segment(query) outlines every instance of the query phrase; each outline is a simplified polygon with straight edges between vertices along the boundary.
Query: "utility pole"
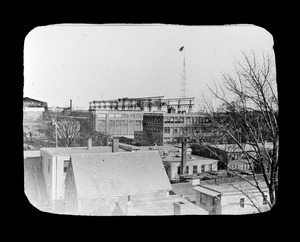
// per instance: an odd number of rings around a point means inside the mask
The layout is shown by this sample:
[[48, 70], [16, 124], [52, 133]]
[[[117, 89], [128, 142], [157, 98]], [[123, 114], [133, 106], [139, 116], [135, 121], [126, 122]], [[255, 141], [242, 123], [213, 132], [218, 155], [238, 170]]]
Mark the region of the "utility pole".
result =
[[54, 125], [55, 125], [55, 147], [57, 148], [58, 147], [57, 132], [57, 116], [56, 114], [54, 119], [51, 120], [53, 121], [49, 124]]

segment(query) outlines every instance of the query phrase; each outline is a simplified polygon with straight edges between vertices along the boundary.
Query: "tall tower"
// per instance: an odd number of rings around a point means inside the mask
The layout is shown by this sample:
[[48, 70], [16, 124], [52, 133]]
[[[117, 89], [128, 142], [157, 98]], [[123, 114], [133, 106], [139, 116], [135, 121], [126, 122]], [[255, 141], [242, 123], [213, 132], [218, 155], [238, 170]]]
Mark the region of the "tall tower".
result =
[[182, 79], [180, 93], [180, 97], [183, 98], [187, 97], [186, 82], [186, 77], [185, 62], [185, 48], [183, 45], [179, 50], [179, 51], [183, 51], [184, 55], [183, 62], [183, 68]]

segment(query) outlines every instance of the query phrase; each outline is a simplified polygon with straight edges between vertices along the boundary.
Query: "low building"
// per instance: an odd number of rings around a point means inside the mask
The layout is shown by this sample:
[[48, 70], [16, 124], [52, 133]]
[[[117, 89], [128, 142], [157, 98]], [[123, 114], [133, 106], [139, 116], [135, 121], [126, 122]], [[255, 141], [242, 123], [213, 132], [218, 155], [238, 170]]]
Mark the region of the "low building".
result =
[[71, 155], [70, 165], [69, 165], [65, 182], [65, 213], [85, 215], [106, 215], [110, 216], [119, 215], [173, 215], [176, 209], [176, 214], [208, 214], [205, 210], [199, 209], [193, 204], [177, 196], [169, 196], [169, 192], [172, 188], [164, 170], [161, 159], [157, 151], [142, 151], [136, 152], [90, 154], [77, 154]]
[[[228, 169], [229, 168], [245, 170], [249, 170], [252, 163], [250, 158], [248, 162], [248, 160], [245, 153], [249, 154], [255, 157], [257, 152], [252, 145], [246, 144], [240, 144], [243, 146], [243, 150], [236, 144], [216, 144], [214, 145], [194, 145], [192, 149], [193, 149], [192, 154], [220, 160], [219, 165], [219, 169]], [[267, 150], [271, 149], [272, 145], [271, 143], [265, 143], [264, 145]]]
[[58, 212], [63, 211], [64, 207], [64, 184], [68, 166], [69, 164], [71, 155], [76, 154], [90, 154], [118, 152], [118, 143], [115, 139], [113, 142], [112, 147], [108, 146], [92, 146], [92, 141], [90, 138], [87, 147], [68, 147], [46, 148], [41, 148], [40, 153], [41, 171], [44, 177], [46, 189], [48, 196], [49, 201], [52, 205], [53, 212]]
[[203, 184], [193, 187], [196, 192], [196, 205], [206, 210], [211, 214], [246, 214], [257, 213], [258, 211], [257, 207], [262, 211], [267, 211], [268, 209], [267, 201], [269, 200], [268, 193], [268, 189], [265, 183], [261, 181], [259, 183], [261, 189], [264, 193], [263, 197], [258, 189], [252, 186], [246, 182], [240, 181], [238, 182], [234, 182], [218, 184]]
[[181, 164], [182, 160], [181, 156], [181, 152], [170, 152], [163, 160], [164, 165], [168, 176], [171, 182], [180, 180], [181, 174], [184, 175], [185, 178], [189, 178], [192, 179], [193, 177], [197, 177], [206, 172], [217, 171], [218, 169], [218, 160], [199, 156], [187, 154], [185, 165], [185, 169], [182, 174], [181, 172]]

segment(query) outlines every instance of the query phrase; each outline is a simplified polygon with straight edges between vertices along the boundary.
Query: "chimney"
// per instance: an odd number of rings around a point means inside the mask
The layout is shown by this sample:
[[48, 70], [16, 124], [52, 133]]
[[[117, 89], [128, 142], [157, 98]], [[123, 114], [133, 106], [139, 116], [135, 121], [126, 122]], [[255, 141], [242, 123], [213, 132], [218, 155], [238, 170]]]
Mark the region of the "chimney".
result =
[[133, 204], [130, 200], [130, 194], [128, 197], [128, 200], [126, 204], [126, 215], [132, 215], [133, 205]]
[[182, 208], [181, 206], [185, 204], [184, 203], [180, 201], [178, 202], [173, 202], [174, 211], [174, 215], [181, 215], [182, 211], [181, 212]]
[[70, 99], [70, 109], [72, 112], [72, 99]]
[[183, 139], [181, 153], [181, 174], [183, 175], [185, 171], [186, 164], [187, 158], [187, 148], [186, 141], [187, 140]]
[[119, 140], [117, 139], [112, 139], [112, 152], [114, 153], [119, 151]]
[[92, 138], [88, 138], [87, 150], [88, 148], [89, 150], [92, 146]]

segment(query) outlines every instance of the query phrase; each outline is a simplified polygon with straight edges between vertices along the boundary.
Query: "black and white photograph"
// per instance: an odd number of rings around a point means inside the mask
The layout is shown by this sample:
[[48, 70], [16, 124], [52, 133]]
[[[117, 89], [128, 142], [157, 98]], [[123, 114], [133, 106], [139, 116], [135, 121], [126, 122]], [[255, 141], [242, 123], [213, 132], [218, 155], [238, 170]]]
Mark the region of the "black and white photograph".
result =
[[187, 215], [247, 215], [270, 212], [275, 205], [278, 197], [279, 110], [274, 41], [272, 34], [262, 27], [252, 24], [212, 25], [156, 24], [55, 24], [35, 27], [25, 36], [23, 51], [23, 135], [24, 193], [28, 201], [38, 212], [59, 215], [102, 216], [164, 216]]

